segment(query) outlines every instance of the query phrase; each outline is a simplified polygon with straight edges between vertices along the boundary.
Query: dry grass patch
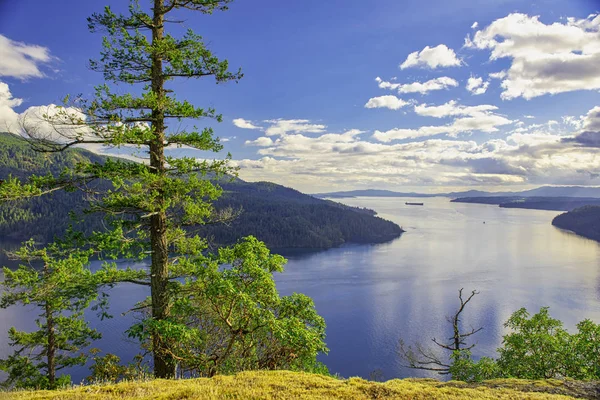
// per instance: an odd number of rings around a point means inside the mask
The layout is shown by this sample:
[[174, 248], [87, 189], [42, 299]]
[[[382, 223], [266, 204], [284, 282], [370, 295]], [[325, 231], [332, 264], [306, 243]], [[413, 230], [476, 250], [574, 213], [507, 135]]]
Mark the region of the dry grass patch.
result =
[[[460, 382], [441, 382], [430, 379], [397, 379], [382, 383], [368, 381], [358, 378], [343, 380], [312, 374], [283, 371], [263, 371], [259, 372], [246, 372], [231, 376], [183, 380], [156, 380], [145, 382], [127, 382], [111, 385], [93, 385], [58, 391], [44, 391], [0, 393], [0, 399], [23, 400], [62, 399], [66, 400], [87, 399], [155, 399], [164, 400], [187, 399], [307, 399], [409, 399], [413, 400], [428, 399], [452, 400], [467, 399], [521, 399], [544, 400], [573, 399], [569, 395], [591, 399], [588, 394], [574, 390], [566, 381], [551, 381], [494, 380], [481, 384], [467, 384]], [[598, 390], [598, 385], [591, 384], [593, 389]]]

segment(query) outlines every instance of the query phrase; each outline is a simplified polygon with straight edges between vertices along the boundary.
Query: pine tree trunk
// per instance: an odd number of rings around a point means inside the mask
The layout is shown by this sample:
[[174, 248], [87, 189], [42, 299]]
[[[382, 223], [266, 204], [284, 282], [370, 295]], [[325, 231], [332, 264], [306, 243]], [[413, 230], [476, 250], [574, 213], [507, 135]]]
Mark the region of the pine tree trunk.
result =
[[54, 389], [56, 385], [56, 367], [55, 362], [56, 346], [56, 342], [54, 325], [54, 321], [52, 311], [50, 305], [46, 302], [45, 308], [45, 312], [47, 332], [48, 341], [46, 350], [47, 362], [47, 376], [49, 383], [49, 388]]
[[[151, 270], [151, 283], [152, 317], [158, 321], [165, 319], [169, 314], [168, 277], [168, 254], [167, 231], [167, 218], [163, 206], [166, 200], [158, 187], [159, 195], [157, 201], [158, 212], [150, 217], [150, 235], [152, 255]], [[152, 58], [152, 90], [156, 94], [159, 106], [152, 110], [152, 126], [154, 130], [155, 137], [150, 147], [150, 164], [154, 174], [165, 175], [165, 163], [164, 148], [165, 132], [164, 111], [161, 104], [165, 94], [164, 89], [164, 80], [162, 66], [162, 56], [153, 53]], [[153, 343], [154, 371], [155, 378], [175, 378], [176, 364], [172, 357], [168, 355], [168, 345], [155, 333], [152, 338]], [[164, 11], [163, 0], [154, 0], [152, 38], [153, 44], [164, 37]]]

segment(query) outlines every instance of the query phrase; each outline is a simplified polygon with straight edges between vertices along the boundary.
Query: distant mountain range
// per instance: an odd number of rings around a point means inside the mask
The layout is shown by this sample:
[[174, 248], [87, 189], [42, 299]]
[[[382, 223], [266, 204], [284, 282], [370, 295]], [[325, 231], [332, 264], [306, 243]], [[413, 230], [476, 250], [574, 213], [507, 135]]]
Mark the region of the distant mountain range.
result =
[[570, 211], [585, 206], [600, 206], [600, 198], [568, 197], [516, 196], [489, 196], [487, 197], [461, 197], [451, 200], [452, 202], [463, 203], [491, 204], [498, 205], [503, 208], [518, 208], [543, 210], [564, 211]]
[[360, 197], [447, 197], [451, 198], [472, 197], [570, 197], [593, 198], [600, 198], [600, 187], [566, 186], [543, 186], [538, 188], [524, 191], [514, 192], [491, 192], [475, 190], [456, 192], [429, 194], [410, 192], [398, 192], [386, 190], [371, 189], [333, 192], [312, 194], [315, 198], [337, 198]]

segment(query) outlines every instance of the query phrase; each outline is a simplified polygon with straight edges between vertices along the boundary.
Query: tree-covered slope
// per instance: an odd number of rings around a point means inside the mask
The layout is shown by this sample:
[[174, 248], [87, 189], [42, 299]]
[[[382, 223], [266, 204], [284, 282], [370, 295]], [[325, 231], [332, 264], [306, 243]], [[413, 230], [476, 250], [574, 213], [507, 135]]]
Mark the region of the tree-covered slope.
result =
[[[224, 196], [216, 202], [216, 208], [230, 207], [242, 211], [238, 218], [228, 223], [201, 227], [200, 232], [213, 239], [214, 244], [229, 244], [244, 236], [252, 234], [272, 248], [328, 248], [347, 243], [380, 243], [396, 238], [403, 232], [398, 225], [375, 216], [371, 210], [352, 208], [333, 202], [314, 198], [289, 188], [266, 182], [250, 183], [238, 180], [223, 182]], [[46, 197], [0, 205], [0, 239], [25, 240], [32, 238], [43, 242], [63, 233], [71, 222], [69, 215], [71, 211], [80, 213], [85, 204], [80, 192], [66, 193], [58, 191]], [[82, 156], [101, 161], [102, 157], [84, 150], [71, 150], [60, 153], [40, 153], [35, 151], [23, 140], [12, 134], [0, 133], [0, 179], [5, 179], [10, 175], [24, 177], [33, 174], [59, 173], [66, 167], [74, 165]], [[86, 221], [79, 226], [89, 231], [101, 227], [101, 220], [96, 216], [86, 216]]]
[[398, 237], [403, 231], [395, 224], [375, 216], [371, 210], [351, 208], [335, 202], [318, 199], [301, 193], [295, 190], [267, 182], [250, 183], [241, 181], [221, 184], [225, 191], [223, 196], [217, 203], [217, 207], [229, 207], [242, 210], [242, 214], [227, 226], [205, 226], [202, 231], [218, 243], [233, 243], [238, 237], [252, 234], [273, 248], [295, 247], [312, 248], [327, 248], [337, 246], [347, 242], [354, 243], [381, 243]]
[[[25, 240], [32, 238], [41, 241], [47, 241], [56, 235], [62, 234], [72, 222], [70, 218], [70, 212], [81, 213], [84, 205], [81, 193], [68, 193], [61, 191], [57, 191], [42, 198], [35, 198], [25, 201], [18, 201], [0, 204], [0, 239]], [[66, 168], [71, 167], [84, 158], [100, 161], [102, 157], [88, 151], [79, 149], [56, 153], [41, 153], [33, 150], [29, 144], [19, 137], [9, 133], [0, 133], [0, 180], [4, 180], [9, 176], [23, 178], [32, 175], [58, 174]], [[89, 217], [87, 223], [79, 225], [90, 230], [99, 226], [100, 222], [99, 218]]]
[[600, 206], [585, 206], [573, 210], [563, 214], [559, 215], [553, 219], [552, 224], [557, 227], [575, 232], [576, 234], [595, 240], [600, 241]]

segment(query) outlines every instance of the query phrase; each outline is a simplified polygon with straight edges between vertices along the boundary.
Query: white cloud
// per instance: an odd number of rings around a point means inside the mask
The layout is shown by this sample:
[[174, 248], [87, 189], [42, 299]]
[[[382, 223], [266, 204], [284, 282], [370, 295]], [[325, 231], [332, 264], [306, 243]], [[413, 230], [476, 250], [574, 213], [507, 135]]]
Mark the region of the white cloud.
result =
[[397, 128], [386, 131], [382, 131], [376, 130], [373, 135], [374, 139], [384, 142], [389, 142], [395, 140], [413, 139], [445, 134], [454, 138], [461, 133], [467, 133], [475, 131], [480, 131], [488, 133], [497, 132], [499, 127], [513, 123], [512, 120], [492, 112], [498, 109], [496, 106], [490, 105], [466, 106], [460, 105], [453, 100], [439, 106], [429, 106], [426, 104], [416, 105], [414, 108], [416, 114], [423, 116], [427, 116], [437, 118], [456, 117], [451, 124], [436, 126], [422, 126], [416, 129], [407, 129]]
[[503, 70], [495, 73], [491, 73], [488, 75], [490, 79], [503, 79], [507, 76], [507, 72]]
[[578, 130], [582, 128], [583, 126], [583, 120], [580, 118], [573, 116], [563, 116], [562, 119], [564, 124], [569, 125]]
[[410, 129], [396, 128], [385, 131], [374, 130], [373, 138], [379, 141], [388, 143], [389, 142], [397, 140], [413, 139], [434, 136], [440, 134], [449, 133], [450, 127], [448, 126], [423, 126], [417, 129]]
[[401, 70], [412, 67], [425, 67], [433, 69], [440, 67], [460, 66], [462, 61], [457, 58], [455, 51], [443, 44], [433, 47], [426, 46], [423, 50], [419, 52], [417, 51], [410, 54], [407, 58], [400, 66]]
[[525, 14], [514, 13], [493, 22], [486, 28], [476, 32], [472, 40], [467, 38], [466, 47], [491, 50], [490, 60], [505, 58], [511, 59], [511, 65], [502, 83], [503, 91], [501, 95], [502, 99], [511, 99], [519, 97], [530, 99], [547, 94], [554, 94], [578, 90], [591, 90], [600, 89], [600, 47], [600, 15], [593, 14], [585, 19], [568, 18], [564, 23], [543, 24], [537, 16], [529, 16]]
[[265, 133], [267, 136], [280, 135], [284, 135], [290, 133], [320, 133], [325, 131], [326, 126], [324, 125], [311, 123], [311, 121], [303, 119], [286, 120], [284, 119], [276, 119], [274, 120], [267, 120], [263, 121], [272, 124], [266, 129]]
[[14, 108], [20, 106], [24, 100], [18, 98], [14, 98], [9, 87], [6, 83], [0, 81], [0, 131], [15, 132], [18, 130], [18, 121], [19, 117], [18, 113], [14, 111]]
[[445, 134], [451, 137], [456, 137], [461, 133], [466, 133], [476, 131], [480, 131], [488, 133], [497, 132], [499, 126], [507, 125], [513, 122], [504, 117], [494, 114], [480, 114], [482, 115], [464, 117], [455, 119], [453, 123], [447, 125], [437, 126], [423, 126], [417, 129], [403, 129], [397, 128], [386, 131], [380, 131], [376, 130], [373, 135], [373, 138], [382, 142], [388, 142], [396, 140], [413, 139], [418, 138], [435, 136], [441, 134]]
[[422, 83], [418, 82], [414, 82], [410, 84], [405, 84], [400, 86], [399, 91], [401, 93], [415, 93], [415, 92], [424, 94], [430, 91], [440, 90], [447, 89], [451, 87], [458, 87], [458, 82], [452, 78], [446, 77], [440, 77]]
[[588, 112], [582, 119], [582, 129], [589, 131], [600, 132], [600, 106], [597, 106], [588, 111]]
[[[86, 123], [87, 117], [80, 109], [72, 107], [64, 107], [53, 104], [43, 106], [32, 106], [19, 115], [19, 122], [22, 129], [20, 133], [24, 136], [29, 136], [33, 138], [58, 143], [65, 143], [87, 139], [92, 140], [97, 139], [91, 129]], [[139, 123], [140, 126], [147, 125], [146, 123]]]
[[471, 29], [476, 29], [479, 25], [477, 21], [475, 22], [471, 25]]
[[364, 107], [367, 108], [387, 108], [393, 110], [397, 110], [411, 103], [392, 95], [387, 95], [385, 96], [381, 96], [372, 98], [368, 100]]
[[414, 82], [406, 84], [388, 82], [382, 80], [379, 76], [375, 79], [378, 83], [379, 88], [392, 90], [396, 90], [400, 93], [404, 94], [411, 93], [418, 93], [425, 94], [432, 91], [448, 89], [452, 87], [456, 87], [459, 85], [457, 81], [448, 77], [440, 77], [424, 82]]
[[[242, 168], [240, 174], [242, 178], [252, 180], [269, 180], [313, 192], [347, 188], [373, 187], [402, 188], [436, 185], [453, 186], [513, 185], [518, 184], [599, 184], [600, 180], [593, 172], [600, 161], [600, 149], [579, 146], [561, 141], [561, 135], [547, 131], [547, 123], [530, 132], [511, 133], [506, 139], [493, 138], [480, 144], [473, 140], [455, 140], [433, 139], [395, 143], [385, 142], [375, 143], [362, 139], [359, 131], [353, 130], [342, 133], [326, 133], [316, 137], [310, 137], [300, 134], [290, 134], [277, 139], [271, 146], [258, 150], [259, 159], [246, 159], [235, 162]], [[397, 129], [396, 133], [403, 138], [412, 138], [419, 129], [411, 130]], [[476, 114], [481, 111], [455, 104], [454, 108], [461, 109], [461, 115]], [[440, 130], [448, 127], [422, 127], [420, 132]]]
[[454, 99], [444, 104], [437, 106], [429, 106], [425, 103], [415, 106], [414, 111], [419, 115], [440, 118], [451, 116], [478, 116], [487, 114], [498, 109], [498, 107], [493, 105], [487, 105], [467, 106], [459, 105]]
[[248, 121], [242, 118], [237, 118], [232, 121], [235, 126], [239, 128], [246, 129], [258, 130], [263, 129], [260, 127], [255, 125], [250, 121]]
[[466, 89], [474, 95], [479, 95], [484, 94], [487, 90], [489, 86], [490, 82], [488, 81], [484, 82], [482, 77], [475, 77], [471, 76], [468, 80], [466, 87]]
[[40, 69], [41, 65], [51, 62], [55, 58], [51, 56], [48, 48], [40, 46], [27, 44], [20, 42], [14, 41], [0, 34], [0, 76], [11, 77], [21, 79], [25, 79], [33, 77], [43, 77], [44, 75]]
[[251, 141], [249, 140], [245, 142], [245, 145], [251, 146], [264, 147], [272, 146], [274, 142], [271, 138], [267, 137], [260, 137], [255, 140]]

